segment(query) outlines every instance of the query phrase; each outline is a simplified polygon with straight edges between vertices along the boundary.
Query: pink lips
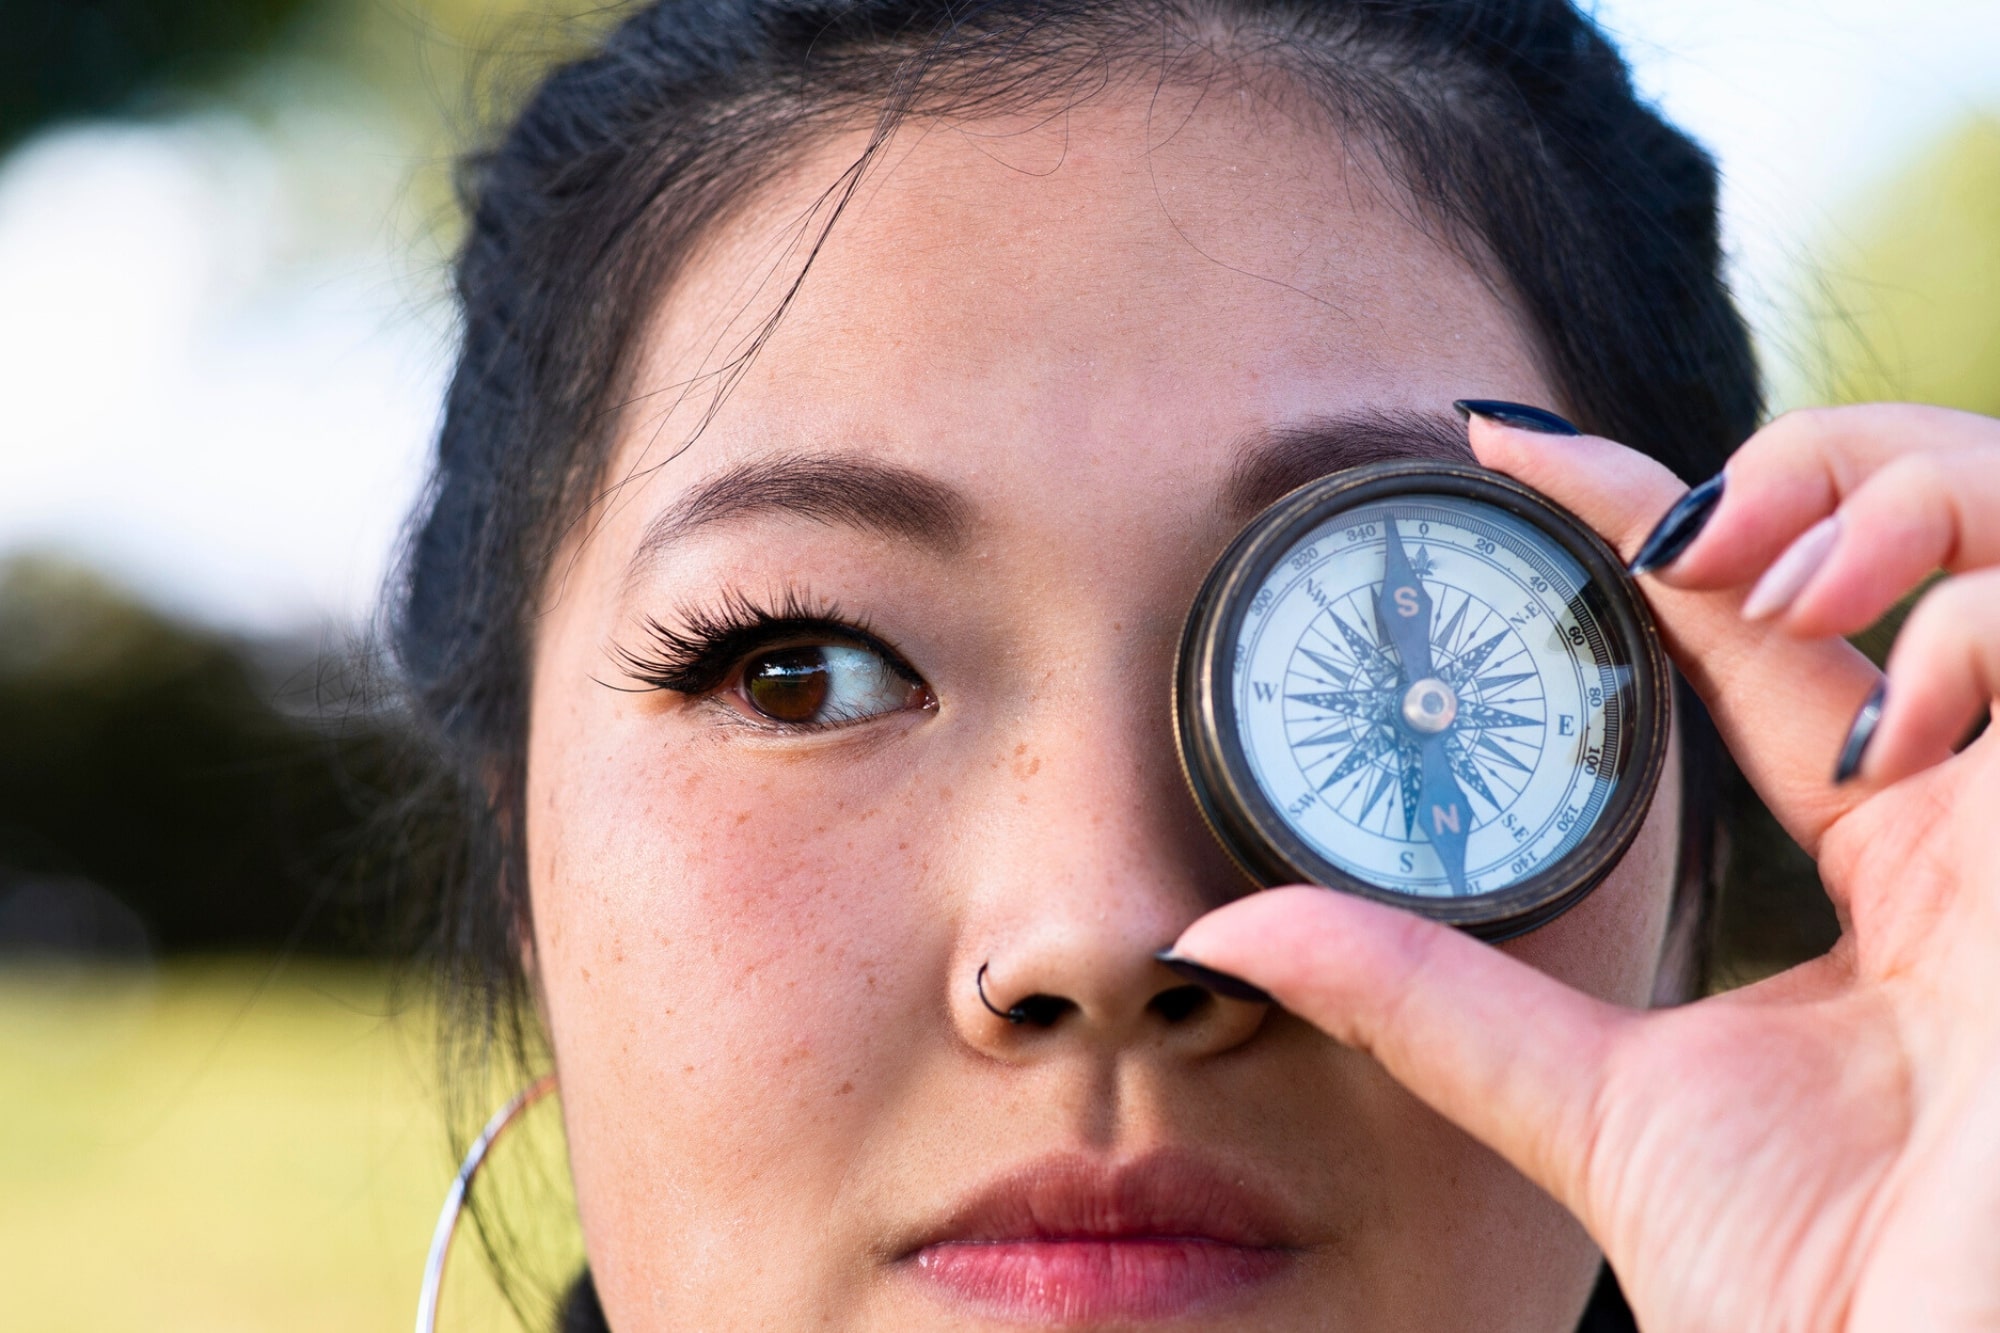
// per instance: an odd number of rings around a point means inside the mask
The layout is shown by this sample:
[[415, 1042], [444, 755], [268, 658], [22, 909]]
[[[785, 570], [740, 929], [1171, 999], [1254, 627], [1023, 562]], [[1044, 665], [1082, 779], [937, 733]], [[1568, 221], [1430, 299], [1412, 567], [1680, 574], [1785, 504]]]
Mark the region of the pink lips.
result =
[[987, 1316], [1061, 1327], [1116, 1321], [1167, 1319], [1225, 1305], [1287, 1272], [1297, 1252], [1282, 1242], [1283, 1225], [1266, 1202], [1219, 1171], [1190, 1155], [1161, 1152], [1119, 1169], [1074, 1156], [1049, 1159], [998, 1181], [969, 1200], [938, 1233], [907, 1256], [917, 1275], [972, 1310]]

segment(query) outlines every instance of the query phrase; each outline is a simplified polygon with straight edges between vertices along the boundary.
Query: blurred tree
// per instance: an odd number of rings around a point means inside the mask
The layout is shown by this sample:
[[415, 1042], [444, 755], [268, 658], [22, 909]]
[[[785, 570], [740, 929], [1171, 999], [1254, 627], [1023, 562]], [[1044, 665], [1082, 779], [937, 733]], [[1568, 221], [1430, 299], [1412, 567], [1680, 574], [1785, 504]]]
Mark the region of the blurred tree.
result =
[[317, 0], [0, 0], [0, 152], [43, 124], [60, 119], [131, 112], [163, 90], [188, 88], [231, 73], [247, 60], [269, 51]]
[[1857, 229], [1853, 259], [1826, 277], [1818, 321], [1830, 395], [1835, 401], [1911, 400], [2000, 415], [2000, 115], [1972, 118], [1880, 191], [1873, 192]]
[[102, 886], [140, 915], [161, 947], [171, 950], [266, 947], [291, 941], [322, 951], [360, 945], [354, 915], [378, 897], [368, 883], [368, 828], [394, 786], [389, 735], [379, 720], [340, 698], [322, 700], [322, 671], [309, 649], [248, 645], [168, 620], [81, 569], [25, 557], [0, 566], [0, 898], [12, 888], [80, 883]]

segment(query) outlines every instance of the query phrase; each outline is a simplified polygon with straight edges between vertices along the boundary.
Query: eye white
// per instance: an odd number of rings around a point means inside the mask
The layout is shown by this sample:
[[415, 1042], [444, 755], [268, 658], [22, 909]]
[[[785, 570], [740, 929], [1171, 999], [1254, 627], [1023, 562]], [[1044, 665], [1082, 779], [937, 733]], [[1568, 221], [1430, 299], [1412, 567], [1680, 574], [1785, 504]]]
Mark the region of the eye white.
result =
[[821, 708], [819, 721], [834, 722], [857, 720], [896, 710], [908, 705], [914, 692], [911, 682], [887, 663], [879, 654], [869, 649], [844, 645], [824, 645], [819, 649], [827, 678], [827, 697]]

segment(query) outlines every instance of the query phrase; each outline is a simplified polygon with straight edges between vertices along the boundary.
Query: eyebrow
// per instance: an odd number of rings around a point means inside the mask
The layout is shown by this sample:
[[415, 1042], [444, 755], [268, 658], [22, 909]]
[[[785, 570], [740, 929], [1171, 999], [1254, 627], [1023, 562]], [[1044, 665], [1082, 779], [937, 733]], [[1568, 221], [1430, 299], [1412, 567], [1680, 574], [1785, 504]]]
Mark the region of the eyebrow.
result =
[[752, 518], [777, 515], [860, 528], [950, 553], [964, 542], [972, 508], [960, 491], [913, 470], [858, 454], [782, 455], [742, 462], [700, 483], [649, 523], [630, 564], [636, 570], [700, 528]]
[[1221, 511], [1235, 525], [1246, 521], [1295, 488], [1334, 472], [1375, 462], [1424, 459], [1476, 462], [1462, 424], [1454, 417], [1439, 413], [1376, 410], [1344, 415], [1321, 417], [1253, 432], [1238, 443], [1238, 456], [1220, 496]]

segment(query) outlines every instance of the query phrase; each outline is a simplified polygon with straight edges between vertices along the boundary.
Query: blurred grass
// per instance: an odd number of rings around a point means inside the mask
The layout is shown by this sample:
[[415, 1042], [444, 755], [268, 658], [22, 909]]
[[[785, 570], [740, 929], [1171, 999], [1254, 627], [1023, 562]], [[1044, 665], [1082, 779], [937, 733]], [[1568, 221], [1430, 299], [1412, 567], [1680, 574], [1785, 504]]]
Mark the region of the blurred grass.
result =
[[[367, 965], [289, 962], [269, 982], [270, 964], [255, 960], [178, 960], [158, 969], [0, 965], [0, 1309], [0, 1326], [25, 1333], [114, 1333], [119, 1330], [290, 1331], [308, 1333], [408, 1327], [432, 1224], [452, 1171], [430, 1065], [430, 1006], [392, 1016], [386, 974]], [[490, 1329], [514, 1326], [478, 1259], [478, 1237], [464, 1233], [454, 1254], [445, 1327]], [[527, 1150], [510, 1142], [495, 1156], [494, 1184], [504, 1186], [510, 1158]], [[552, 1110], [537, 1113], [538, 1129], [558, 1120]]]

